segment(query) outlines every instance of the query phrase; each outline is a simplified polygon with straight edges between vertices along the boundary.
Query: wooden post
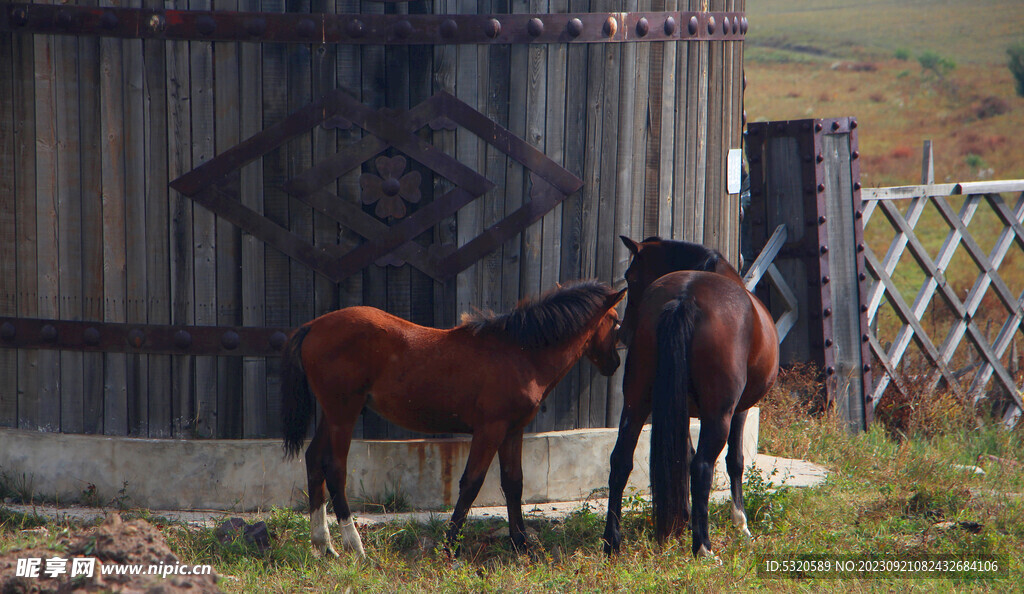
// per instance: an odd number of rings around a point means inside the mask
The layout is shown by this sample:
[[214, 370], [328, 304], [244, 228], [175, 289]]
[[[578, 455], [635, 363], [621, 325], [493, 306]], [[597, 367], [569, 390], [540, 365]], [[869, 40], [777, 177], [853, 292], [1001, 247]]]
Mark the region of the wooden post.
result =
[[865, 267], [856, 121], [852, 118], [808, 120], [751, 124], [747, 146], [751, 171], [751, 210], [744, 222], [751, 226], [751, 238], [757, 248], [779, 224], [786, 224], [789, 239], [775, 262], [791, 285], [797, 289], [801, 317], [782, 344], [782, 364], [813, 360], [823, 369], [828, 399], [853, 430], [863, 429], [870, 420], [871, 406], [865, 406], [865, 395], [870, 392], [871, 381], [866, 308], [867, 275]]

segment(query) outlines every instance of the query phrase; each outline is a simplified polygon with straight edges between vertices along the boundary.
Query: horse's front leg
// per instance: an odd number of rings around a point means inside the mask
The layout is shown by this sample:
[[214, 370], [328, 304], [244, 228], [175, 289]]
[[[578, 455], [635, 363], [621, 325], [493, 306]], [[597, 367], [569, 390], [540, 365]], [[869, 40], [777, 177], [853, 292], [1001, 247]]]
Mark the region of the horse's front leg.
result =
[[510, 536], [513, 546], [517, 551], [521, 551], [525, 544], [526, 536], [521, 504], [523, 487], [522, 454], [523, 431], [521, 429], [509, 434], [499, 448], [498, 452], [500, 465], [501, 487], [506, 499]]
[[633, 466], [634, 453], [645, 422], [650, 413], [650, 402], [648, 398], [634, 398], [631, 403], [628, 398], [622, 411], [617, 439], [611, 456], [607, 519], [603, 538], [605, 554], [618, 552], [622, 539], [621, 528], [621, 513], [623, 493]]
[[507, 428], [503, 425], [484, 425], [475, 427], [466, 467], [459, 484], [460, 492], [451, 518], [447, 535], [448, 551], [458, 556], [460, 547], [458, 541], [461, 530], [473, 502], [477, 496], [485, 478], [488, 469], [500, 444], [504, 441]]

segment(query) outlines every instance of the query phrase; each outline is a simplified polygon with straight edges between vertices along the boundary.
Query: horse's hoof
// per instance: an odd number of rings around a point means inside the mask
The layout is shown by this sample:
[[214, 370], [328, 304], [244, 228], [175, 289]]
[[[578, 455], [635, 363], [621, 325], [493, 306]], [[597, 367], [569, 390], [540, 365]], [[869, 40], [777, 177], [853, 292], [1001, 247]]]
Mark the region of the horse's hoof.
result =
[[723, 565], [721, 558], [705, 547], [701, 545], [695, 554], [697, 558], [708, 561], [717, 566]]

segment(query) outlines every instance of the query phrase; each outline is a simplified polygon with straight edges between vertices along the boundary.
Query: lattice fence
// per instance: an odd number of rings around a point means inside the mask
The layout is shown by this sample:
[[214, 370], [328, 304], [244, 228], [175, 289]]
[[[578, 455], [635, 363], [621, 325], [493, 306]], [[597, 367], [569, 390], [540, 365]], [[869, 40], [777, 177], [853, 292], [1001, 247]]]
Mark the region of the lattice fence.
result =
[[[861, 190], [866, 238], [865, 257], [869, 274], [875, 277], [868, 294], [867, 311], [871, 350], [884, 373], [878, 373], [869, 401], [874, 407], [888, 388], [908, 392], [910, 381], [931, 391], [942, 381], [959, 396], [977, 401], [1001, 393], [1008, 395], [1003, 420], [1009, 427], [1016, 424], [1024, 408], [1017, 344], [1024, 336], [1024, 200], [1024, 180], [946, 184], [933, 184], [930, 161], [926, 155], [924, 185]], [[869, 246], [885, 236], [885, 219], [895, 235], [881, 259]], [[1011, 208], [1003, 195], [1017, 195]], [[991, 403], [1002, 405], [1001, 398]]]

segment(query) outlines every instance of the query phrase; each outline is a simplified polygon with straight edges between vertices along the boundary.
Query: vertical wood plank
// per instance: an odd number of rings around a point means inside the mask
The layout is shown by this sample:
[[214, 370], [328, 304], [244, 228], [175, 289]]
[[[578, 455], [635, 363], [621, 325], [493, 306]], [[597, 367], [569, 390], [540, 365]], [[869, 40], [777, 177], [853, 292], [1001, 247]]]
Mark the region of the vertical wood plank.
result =
[[[230, 420], [225, 420], [225, 427], [233, 427], [229, 434], [237, 432], [245, 438], [266, 435], [268, 401], [280, 399], [278, 393], [268, 393], [268, 359], [263, 357], [245, 357], [242, 361], [242, 396], [238, 405], [229, 409], [241, 416], [241, 427], [234, 427]], [[241, 322], [247, 326], [258, 326], [266, 324], [266, 247], [259, 239], [246, 233], [241, 239]], [[262, 130], [263, 87], [261, 83], [262, 60], [263, 56], [260, 46], [253, 44], [240, 44], [237, 51], [239, 57], [238, 76], [240, 115], [240, 138], [248, 138]], [[258, 213], [264, 213], [264, 160], [257, 160], [243, 167], [240, 173], [241, 202]], [[239, 10], [254, 11], [260, 8], [260, 0], [239, 0]]]
[[[510, 110], [509, 123], [515, 127], [513, 131], [532, 145], [542, 147], [545, 118], [545, 99], [540, 94], [544, 86], [540, 79], [550, 47], [518, 45], [513, 48], [510, 58], [512, 71], [527, 74], [514, 76], [510, 84], [510, 101], [526, 108]], [[541, 292], [541, 277], [544, 242], [543, 223], [536, 223], [527, 227], [520, 235], [519, 254], [514, 254], [520, 258], [515, 300]], [[528, 172], [515, 166], [508, 176], [507, 198], [509, 209], [515, 204], [521, 205], [530, 200], [531, 181]], [[521, 0], [512, 5], [520, 12], [544, 12], [545, 2]], [[508, 261], [508, 268], [512, 268], [512, 263]], [[513, 246], [509, 245], [507, 249], [512, 250]]]
[[[14, 148], [14, 170], [20, 173], [15, 191], [17, 232], [17, 314], [28, 318], [38, 316], [38, 288], [37, 195], [38, 179], [37, 164], [36, 91], [35, 74], [38, 63], [35, 54], [37, 43], [35, 36], [20, 35], [12, 37], [12, 61]], [[36, 429], [39, 397], [39, 350], [23, 350], [18, 352], [18, 397], [16, 427]]]
[[[455, 88], [457, 97], [472, 107], [477, 108], [481, 106], [481, 75], [484, 68], [480, 58], [481, 48], [465, 44], [457, 46], [458, 63]], [[481, 265], [477, 263], [460, 272], [457, 277], [457, 311], [467, 311], [480, 303]], [[456, 156], [459, 161], [476, 171], [483, 171], [482, 162], [485, 153], [481, 142], [473, 133], [461, 128], [456, 131]], [[457, 214], [458, 224], [458, 246], [460, 247], [478, 235], [482, 229], [481, 202], [478, 198], [462, 208]], [[477, 4], [475, 0], [458, 0], [457, 7], [460, 14], [477, 14]]]
[[[311, 79], [312, 83], [311, 97], [315, 100], [336, 88], [337, 53], [329, 45], [313, 46]], [[318, 274], [313, 274], [314, 294], [313, 315], [317, 316], [338, 308], [338, 285]], [[317, 163], [335, 153], [338, 141], [336, 131], [317, 126], [312, 130], [312, 162]], [[313, 211], [313, 240], [316, 245], [333, 246], [338, 245], [339, 233], [339, 224], [319, 212]], [[334, 13], [336, 9], [334, 0], [312, 0], [311, 11], [315, 13]]]
[[[82, 210], [81, 124], [82, 116], [79, 103], [80, 89], [78, 39], [62, 35], [54, 41], [56, 122], [57, 160], [56, 174], [57, 222], [57, 285], [59, 293], [57, 312], [60, 319], [81, 320], [83, 311]], [[82, 433], [84, 426], [83, 357], [81, 352], [63, 351], [59, 353], [60, 363], [60, 384], [57, 391], [60, 402], [60, 430], [70, 433]]]
[[[660, 161], [658, 183], [658, 223], [657, 232], [659, 236], [669, 238], [676, 236], [675, 223], [672, 217], [674, 202], [682, 197], [673, 195], [674, 186], [675, 164], [674, 150], [676, 129], [675, 117], [677, 106], [675, 93], [676, 87], [675, 80], [677, 55], [676, 48], [679, 42], [671, 42], [666, 44], [662, 61], [661, 85], [662, 97], [660, 102], [662, 113], [660, 119], [662, 131], [658, 153]], [[665, 10], [674, 11], [678, 6], [677, 0], [668, 0], [665, 4]]]
[[[239, 87], [240, 70], [251, 66], [240, 61], [240, 43], [213, 43], [212, 50], [214, 87], [213, 91], [214, 113], [214, 147], [217, 155], [243, 140], [240, 133], [242, 106], [242, 94]], [[227, 326], [244, 324], [241, 308], [243, 303], [242, 286], [243, 267], [241, 229], [218, 217], [215, 224], [216, 290], [216, 324]], [[243, 370], [249, 357], [218, 357], [216, 377], [217, 384], [215, 409], [217, 422], [209, 427], [216, 438], [237, 438], [242, 436], [243, 422], [242, 402], [243, 396]], [[214, 10], [238, 11], [238, 0], [213, 0]], [[248, 185], [243, 193], [240, 187], [240, 200], [252, 200], [244, 194], [252, 190]], [[252, 175], [247, 175], [246, 183], [251, 182]], [[251, 86], [245, 93], [251, 95]], [[265, 391], [265, 379], [261, 383]]]
[[[672, 207], [673, 239], [686, 239], [691, 236], [689, 231], [693, 214], [691, 194], [687, 193], [687, 184], [691, 177], [691, 170], [688, 165], [689, 148], [691, 144], [690, 138], [693, 132], [691, 127], [689, 81], [690, 63], [694, 55], [693, 43], [675, 43], [676, 63], [675, 95], [676, 109], [675, 141], [673, 150], [675, 174], [673, 180], [673, 193], [675, 197]], [[686, 2], [680, 2], [680, 9], [686, 8]]]
[[[533, 111], [528, 102], [528, 88], [533, 81], [532, 72], [534, 48], [521, 44], [513, 44], [509, 53], [509, 68], [512, 73], [528, 72], [527, 76], [512, 75], [508, 87], [508, 128], [513, 134], [530, 142], [533, 138], [527, 133], [528, 121], [531, 117], [528, 113]], [[535, 229], [531, 227], [506, 241], [502, 248], [502, 286], [499, 310], [505, 311], [513, 307], [524, 292], [530, 292], [523, 285], [523, 270], [536, 263], [536, 253], [531, 256], [530, 243], [527, 238]], [[523, 205], [527, 173], [524, 167], [510, 160], [505, 179], [505, 214], [510, 213]], [[512, 0], [510, 10], [514, 13], [527, 13], [535, 11], [529, 0]], [[546, 48], [538, 47], [538, 51], [546, 52]]]
[[[103, 140], [101, 123], [100, 70], [100, 39], [93, 37], [77, 38], [79, 66], [80, 153], [81, 189], [81, 223], [82, 227], [80, 251], [81, 285], [81, 319], [102, 321], [104, 314], [104, 255], [102, 185], [102, 150]], [[103, 433], [105, 355], [101, 353], [82, 353], [82, 389], [83, 403], [81, 432], [91, 434]], [[85, 4], [96, 6], [96, 0], [91, 0]]]
[[[423, 272], [410, 266], [410, 320], [418, 324], [436, 326], [434, 302], [434, 281]], [[409, 49], [409, 103], [414, 106], [429, 98], [432, 94], [432, 87], [433, 53], [414, 47]], [[410, 159], [408, 169], [420, 172], [421, 178], [421, 205], [432, 199], [433, 195], [430, 170]], [[409, 3], [408, 8], [409, 14], [433, 14], [433, 7], [428, 3]], [[427, 250], [433, 241], [433, 231], [427, 231], [416, 238], [417, 243]]]
[[[452, 45], [433, 46], [433, 92], [444, 91], [454, 95], [456, 90], [457, 49]], [[457, 319], [457, 279], [450, 279], [443, 282], [434, 282], [434, 326], [445, 328], [455, 326]], [[434, 242], [441, 245], [456, 245], [458, 240], [457, 228], [458, 222], [457, 214], [442, 220], [434, 229]], [[446, 154], [456, 155], [456, 132], [442, 129], [433, 132], [433, 144]], [[433, 176], [433, 194], [438, 197], [451, 188], [451, 183], [439, 176]], [[446, 14], [457, 12], [457, 0], [438, 0], [437, 11]]]
[[[535, 132], [542, 140], [534, 140], [534, 133], [526, 138], [533, 143], [551, 159], [560, 164], [564, 162], [563, 146], [564, 142], [565, 97], [567, 44], [550, 44], [546, 47], [538, 48], [535, 67], [531, 49], [531, 82], [536, 76], [537, 84], [537, 104], [539, 125], [543, 127]], [[559, 281], [561, 266], [562, 208], [557, 206], [532, 227], [540, 226], [542, 243], [539, 293], [553, 288]], [[537, 12], [564, 13], [568, 10], [568, 0], [555, 0], [549, 4], [540, 2], [537, 6]], [[570, 382], [575, 378], [567, 377]]]
[[[509, 126], [510, 68], [510, 46], [502, 44], [487, 47], [480, 74], [484, 87], [481, 111], [489, 118], [505, 128]], [[504, 192], [507, 170], [511, 164], [506, 154], [487, 143], [484, 148], [484, 169], [480, 170], [496, 187], [481, 198], [482, 229], [488, 228], [502, 219], [505, 213]], [[502, 291], [503, 251], [499, 248], [486, 255], [478, 264], [481, 275], [481, 294], [477, 307], [498, 311], [503, 307]], [[508, 0], [492, 0], [484, 9], [491, 14], [503, 14], [509, 11]]]
[[[147, 323], [150, 299], [147, 267], [150, 249], [161, 249], [148, 243], [149, 221], [147, 210], [150, 203], [147, 178], [150, 154], [148, 139], [150, 135], [144, 44], [142, 40], [122, 40], [124, 69], [124, 183], [126, 232], [125, 236], [126, 268], [126, 322]], [[148, 435], [150, 359], [148, 355], [126, 355], [126, 387], [125, 433], [117, 433], [117, 411], [109, 408], [117, 408], [112, 398], [107, 411], [107, 426], [110, 434]], [[142, 6], [140, 0], [134, 0], [132, 7]], [[161, 162], [153, 167], [164, 167]]]
[[[127, 276], [125, 126], [127, 116], [123, 46], [125, 42], [118, 39], [103, 38], [99, 40], [100, 86], [99, 110], [101, 134], [104, 141], [100, 147], [102, 199], [101, 226], [92, 228], [102, 241], [102, 319], [107, 322], [122, 323], [126, 321], [126, 290]], [[103, 372], [102, 409], [102, 426], [88, 432], [100, 432], [110, 435], [124, 435], [128, 433], [127, 376], [127, 354], [111, 353], [102, 356], [107, 360]]]
[[[61, 206], [58, 199], [57, 114], [57, 66], [56, 43], [52, 36], [35, 36], [36, 131], [36, 220], [38, 292], [38, 316], [46, 318], [59, 318], [59, 301], [58, 213]], [[41, 351], [38, 355], [39, 374], [38, 391], [34, 398], [27, 393], [26, 399], [29, 428], [53, 431], [59, 430], [61, 409], [60, 386], [60, 353], [51, 351]]]
[[[17, 314], [17, 264], [16, 189], [17, 183], [15, 165], [14, 78], [14, 63], [13, 34], [0, 32], [0, 279], [4, 280], [0, 291], [0, 315], [13, 316]], [[17, 427], [18, 372], [17, 365], [18, 351], [11, 349], [0, 349], [0, 427]]]
[[[410, 48], [406, 46], [386, 46], [384, 50], [385, 70], [385, 104], [389, 109], [407, 110], [410, 106], [409, 96], [410, 88]], [[386, 266], [384, 270], [386, 276], [387, 290], [386, 310], [406, 320], [411, 319], [411, 266], [406, 264], [401, 266]], [[385, 12], [391, 14], [408, 14], [409, 5], [405, 3], [388, 3], [385, 7]], [[398, 428], [388, 425], [388, 437], [402, 433]], [[407, 214], [414, 211], [414, 205], [406, 204]], [[408, 170], [412, 165], [411, 160], [405, 155]], [[397, 219], [387, 219], [386, 224], [396, 223]], [[394, 152], [391, 156], [398, 156], [398, 152]]]
[[[168, 44], [158, 40], [144, 40], [143, 45], [143, 70], [145, 77], [144, 97], [146, 101], [145, 128], [147, 150], [145, 162], [150, 165], [146, 172], [146, 218], [147, 260], [146, 264], [147, 286], [147, 322], [153, 324], [167, 324], [171, 323], [170, 227], [168, 223], [172, 211], [169, 204], [168, 175], [168, 125], [169, 83], [167, 76]], [[170, 437], [171, 431], [173, 382], [170, 356], [149, 355], [148, 400], [146, 404], [147, 432], [150, 437]], [[163, 8], [163, 3], [155, 0], [143, 0], [146, 8]]]
[[[663, 139], [666, 129], [662, 122], [665, 112], [663, 104], [665, 97], [663, 89], [665, 85], [665, 53], [670, 50], [665, 43], [656, 43], [650, 49], [649, 62], [646, 66], [649, 70], [648, 116], [650, 124], [649, 136], [645, 152], [645, 175], [643, 211], [643, 237], [660, 235], [659, 220], [661, 216], [661, 170], [663, 163], [660, 155], [663, 144]], [[665, 0], [653, 0], [652, 10], [663, 11], [665, 7]]]
[[[190, 41], [188, 45], [190, 111], [191, 169], [215, 157], [215, 111], [213, 49], [211, 42]], [[215, 325], [219, 322], [218, 309], [217, 223], [215, 215], [204, 207], [193, 205], [192, 218], [192, 243], [191, 247], [192, 271], [193, 318], [196, 325], [205, 326]], [[218, 359], [212, 356], [195, 356], [194, 361], [194, 389], [191, 405], [192, 409], [187, 430], [191, 437], [208, 438], [215, 437], [218, 424]], [[211, 10], [210, 0], [191, 0], [189, 7], [194, 10]]]

